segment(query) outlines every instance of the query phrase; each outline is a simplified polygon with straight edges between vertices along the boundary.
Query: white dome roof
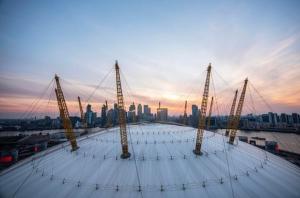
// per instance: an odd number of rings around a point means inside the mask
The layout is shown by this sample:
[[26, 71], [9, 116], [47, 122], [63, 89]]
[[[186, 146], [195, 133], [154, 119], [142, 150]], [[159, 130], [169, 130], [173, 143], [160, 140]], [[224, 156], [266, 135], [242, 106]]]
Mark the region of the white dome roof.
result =
[[239, 141], [234, 145], [229, 145], [225, 136], [206, 131], [204, 135], [202, 150], [204, 154], [200, 156], [195, 156], [192, 151], [195, 145], [196, 129], [182, 126], [159, 124], [147, 124], [143, 125], [128, 125], [129, 152], [132, 154], [130, 159], [120, 159], [121, 148], [118, 128], [109, 129], [89, 136], [78, 139], [79, 150], [75, 152], [70, 152], [70, 147], [66, 143], [49, 149], [34, 156], [35, 160], [27, 159], [2, 172], [0, 176], [0, 197], [53, 197], [126, 197], [130, 198], [137, 197], [151, 198], [156, 197], [262, 197], [300, 197], [300, 169], [289, 162], [272, 154], [248, 144]]

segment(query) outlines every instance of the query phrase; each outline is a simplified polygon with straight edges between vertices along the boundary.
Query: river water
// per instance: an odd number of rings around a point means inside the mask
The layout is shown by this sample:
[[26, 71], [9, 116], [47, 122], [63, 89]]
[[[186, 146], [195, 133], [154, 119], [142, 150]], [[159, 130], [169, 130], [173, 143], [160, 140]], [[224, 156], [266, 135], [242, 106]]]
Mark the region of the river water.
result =
[[[237, 136], [247, 136], [248, 138], [248, 142], [252, 137], [256, 137], [265, 138], [267, 142], [268, 141], [275, 141], [279, 144], [279, 149], [291, 152], [300, 154], [300, 135], [292, 133], [269, 132], [263, 131], [238, 131]], [[46, 133], [52, 134], [65, 131], [62, 128], [57, 130], [48, 130], [38, 131], [12, 132], [0, 132], [0, 137], [7, 136], [14, 136], [20, 134], [27, 134], [25, 135], [37, 134], [41, 133], [44, 134], [48, 134]], [[264, 141], [258, 140], [255, 139], [258, 145], [264, 145]], [[99, 128], [93, 128], [88, 131], [95, 132], [101, 129]], [[225, 133], [225, 129], [218, 129], [217, 132], [220, 133]], [[74, 132], [81, 132], [84, 130], [82, 129], [74, 129]]]
[[[238, 131], [237, 136], [246, 136], [248, 137], [248, 141], [253, 137], [258, 137], [267, 139], [265, 140], [268, 141], [275, 141], [278, 143], [280, 151], [281, 150], [289, 151], [291, 152], [300, 154], [300, 136], [299, 134], [291, 133], [270, 132], [264, 131]], [[252, 140], [256, 140], [257, 143], [260, 144], [264, 145], [264, 141], [254, 139]], [[216, 131], [219, 133], [225, 133], [225, 131], [224, 129], [220, 129]]]

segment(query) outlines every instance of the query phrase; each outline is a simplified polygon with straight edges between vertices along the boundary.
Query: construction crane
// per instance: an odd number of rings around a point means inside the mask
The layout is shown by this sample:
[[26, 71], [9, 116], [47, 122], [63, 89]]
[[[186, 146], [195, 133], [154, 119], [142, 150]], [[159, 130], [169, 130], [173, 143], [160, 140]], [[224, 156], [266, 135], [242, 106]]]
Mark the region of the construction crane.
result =
[[213, 105], [214, 97], [213, 98], [212, 96], [210, 105], [209, 114], [207, 120], [207, 124], [206, 129], [209, 130], [210, 126], [211, 117]]
[[237, 130], [239, 123], [242, 110], [245, 97], [246, 91], [248, 81], [247, 77], [244, 82], [243, 90], [242, 90], [238, 105], [236, 111], [233, 121], [232, 128], [230, 131], [229, 143], [232, 144], [234, 143], [234, 140], [236, 136]]
[[82, 106], [80, 97], [78, 96], [79, 109], [80, 109], [81, 123], [82, 123], [85, 130], [85, 133], [87, 133], [87, 125], [84, 115]]
[[199, 155], [203, 154], [202, 153], [201, 150], [203, 135], [205, 127], [206, 118], [207, 100], [208, 100], [209, 88], [211, 72], [211, 63], [209, 63], [209, 65], [207, 69], [207, 73], [206, 78], [204, 90], [202, 99], [200, 115], [199, 116], [199, 122], [197, 134], [195, 149], [193, 150], [194, 154]]
[[235, 93], [232, 104], [228, 120], [227, 128], [225, 134], [225, 136], [228, 136], [230, 131], [231, 128], [232, 130], [233, 126], [234, 112], [237, 98], [238, 90], [236, 90]]
[[184, 111], [183, 120], [183, 124], [186, 125], [187, 125], [187, 101], [185, 101]]
[[77, 143], [75, 135], [73, 131], [72, 124], [70, 119], [68, 109], [65, 100], [63, 92], [59, 81], [59, 77], [56, 75], [55, 74], [55, 79], [57, 88], [55, 90], [56, 95], [57, 99], [60, 116], [63, 122], [63, 126], [65, 130], [65, 133], [66, 137], [70, 142], [72, 149], [71, 151], [74, 151], [78, 149]]
[[131, 154], [128, 151], [128, 145], [126, 123], [126, 118], [125, 113], [123, 96], [121, 84], [119, 68], [119, 66], [117, 60], [115, 64], [116, 78], [117, 97], [119, 117], [119, 119], [120, 132], [122, 151], [121, 158], [126, 159], [124, 158], [129, 158]]

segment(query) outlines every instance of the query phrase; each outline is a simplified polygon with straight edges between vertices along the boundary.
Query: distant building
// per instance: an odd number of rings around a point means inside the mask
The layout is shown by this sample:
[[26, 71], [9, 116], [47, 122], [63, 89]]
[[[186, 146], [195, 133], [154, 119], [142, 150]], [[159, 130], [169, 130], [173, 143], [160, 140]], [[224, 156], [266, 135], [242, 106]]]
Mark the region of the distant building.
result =
[[86, 110], [85, 117], [88, 127], [94, 127], [95, 125], [97, 115], [95, 111], [94, 113], [91, 109], [91, 105], [89, 104], [88, 103]]
[[259, 129], [260, 127], [259, 121], [260, 121], [259, 117], [253, 115], [253, 114], [249, 114], [245, 116], [242, 116], [241, 119], [240, 124], [241, 129]]
[[191, 123], [193, 127], [197, 127], [198, 126], [199, 116], [199, 110], [197, 105], [193, 104], [192, 106], [192, 110]]
[[148, 105], [144, 105], [144, 114], [146, 115], [150, 115], [151, 114], [151, 110]]
[[280, 115], [280, 122], [283, 123], [287, 123], [287, 115], [288, 114], [282, 113]]
[[113, 126], [114, 125], [113, 118], [114, 114], [114, 110], [113, 109], [109, 109], [111, 110], [108, 110], [107, 115], [107, 124], [105, 124], [109, 127]]
[[112, 122], [114, 126], [115, 125], [119, 123], [119, 115], [118, 117], [119, 113], [119, 110], [117, 102], [116, 104], [115, 102], [114, 106], [112, 118]]
[[143, 120], [148, 121], [153, 121], [153, 114], [151, 114], [151, 109], [148, 105], [144, 105], [144, 112], [142, 116], [143, 118]]
[[157, 109], [157, 115], [156, 120], [159, 121], [167, 121], [168, 119], [168, 109], [166, 108], [161, 108], [160, 103], [159, 101], [159, 107]]
[[136, 110], [134, 102], [129, 106], [128, 117], [128, 121], [131, 122], [135, 122], [136, 120]]
[[158, 108], [157, 111], [157, 120], [160, 121], [167, 121], [168, 119], [168, 108]]
[[270, 112], [268, 113], [269, 119], [269, 121], [272, 127], [275, 127], [277, 124], [277, 114], [272, 112]]
[[293, 124], [293, 120], [292, 115], [287, 115], [287, 123], [288, 125], [292, 125]]
[[261, 117], [263, 123], [270, 123], [270, 118], [268, 114], [262, 114]]
[[143, 113], [142, 110], [142, 105], [140, 104], [138, 104], [137, 111], [138, 119], [141, 120], [142, 118]]
[[295, 113], [292, 113], [292, 116], [293, 124], [296, 125], [300, 124], [300, 120], [298, 119], [300, 118], [299, 114]]
[[108, 110], [107, 104], [103, 104], [102, 108], [101, 109], [101, 127], [105, 127], [107, 124], [107, 108]]

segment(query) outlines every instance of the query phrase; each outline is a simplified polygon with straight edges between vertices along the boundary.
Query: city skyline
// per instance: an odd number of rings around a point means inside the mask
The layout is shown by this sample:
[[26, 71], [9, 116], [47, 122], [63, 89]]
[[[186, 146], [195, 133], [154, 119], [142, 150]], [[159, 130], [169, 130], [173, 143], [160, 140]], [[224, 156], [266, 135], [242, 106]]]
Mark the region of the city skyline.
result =
[[[200, 106], [207, 63], [212, 63], [215, 88], [219, 103], [214, 113], [228, 114], [234, 90], [241, 89], [243, 80], [248, 77], [255, 89], [250, 85], [243, 114], [268, 112], [300, 113], [300, 21], [298, 1], [271, 1], [273, 3], [257, 1], [249, 3], [236, 1], [225, 2], [201, 2], [185, 3], [178, 1], [172, 5], [165, 2], [141, 2], [135, 1], [131, 3], [117, 2], [94, 2], [90, 5], [78, 3], [72, 5], [66, 1], [58, 3], [33, 1], [24, 2], [0, 1], [0, 26], [2, 30], [0, 34], [0, 69], [0, 118], [19, 118], [27, 109], [30, 104], [37, 99], [56, 73], [64, 80], [62, 83], [71, 115], [79, 115], [77, 96], [81, 96], [84, 107], [89, 103], [100, 113], [102, 104], [108, 99], [110, 107], [116, 101], [114, 71], [110, 72], [116, 59], [119, 61], [126, 105], [127, 110], [132, 102], [147, 104], [155, 111], [158, 106], [158, 101], [162, 101], [162, 106], [168, 108], [170, 115], [183, 114], [184, 101], [188, 100], [189, 115], [192, 103]], [[45, 115], [49, 112], [58, 115], [57, 105], [52, 86], [38, 109]], [[91, 99], [87, 101], [97, 85], [109, 73], [108, 77]], [[255, 90], [256, 88], [272, 109], [267, 106]], [[211, 86], [211, 96], [215, 89]], [[252, 107], [253, 98], [255, 108]]]

